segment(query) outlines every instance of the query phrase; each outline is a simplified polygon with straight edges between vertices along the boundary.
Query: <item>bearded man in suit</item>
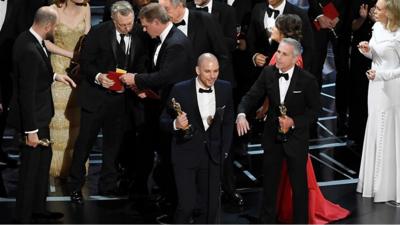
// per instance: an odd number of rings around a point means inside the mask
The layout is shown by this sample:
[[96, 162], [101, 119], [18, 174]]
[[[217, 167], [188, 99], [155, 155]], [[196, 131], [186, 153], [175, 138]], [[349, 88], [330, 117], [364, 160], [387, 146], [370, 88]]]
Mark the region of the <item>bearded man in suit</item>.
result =
[[15, 42], [13, 50], [13, 65], [14, 69], [13, 78], [14, 87], [12, 100], [10, 106], [10, 115], [8, 119], [10, 125], [22, 133], [25, 137], [25, 145], [21, 150], [21, 164], [19, 172], [18, 190], [16, 200], [17, 221], [23, 223], [31, 223], [33, 219], [44, 219], [53, 221], [62, 218], [64, 214], [51, 212], [47, 211], [45, 206], [48, 187], [49, 171], [52, 154], [51, 147], [45, 139], [50, 139], [49, 124], [51, 119], [54, 114], [54, 109], [51, 91], [51, 84], [56, 80], [75, 87], [75, 83], [66, 75], [53, 73], [49, 58], [49, 53], [45, 47], [43, 40], [48, 39], [52, 37], [57, 20], [57, 12], [53, 9], [49, 7], [42, 7], [36, 12], [32, 27], [19, 35]]

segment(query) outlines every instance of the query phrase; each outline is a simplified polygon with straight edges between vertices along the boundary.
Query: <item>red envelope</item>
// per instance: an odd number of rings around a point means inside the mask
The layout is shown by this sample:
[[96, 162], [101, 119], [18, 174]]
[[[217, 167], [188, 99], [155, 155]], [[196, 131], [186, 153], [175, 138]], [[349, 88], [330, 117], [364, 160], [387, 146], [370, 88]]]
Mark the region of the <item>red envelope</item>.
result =
[[[322, 6], [323, 15], [333, 20], [334, 19], [339, 16], [339, 14], [336, 8], [332, 2], [329, 3], [323, 7]], [[320, 30], [320, 25], [318, 21], [314, 21], [314, 24], [317, 30]]]
[[109, 90], [116, 91], [122, 91], [124, 87], [122, 83], [119, 78], [123, 73], [118, 73], [114, 71], [109, 71], [107, 77], [112, 80], [114, 81], [114, 86], [113, 84], [110, 88], [109, 86]]

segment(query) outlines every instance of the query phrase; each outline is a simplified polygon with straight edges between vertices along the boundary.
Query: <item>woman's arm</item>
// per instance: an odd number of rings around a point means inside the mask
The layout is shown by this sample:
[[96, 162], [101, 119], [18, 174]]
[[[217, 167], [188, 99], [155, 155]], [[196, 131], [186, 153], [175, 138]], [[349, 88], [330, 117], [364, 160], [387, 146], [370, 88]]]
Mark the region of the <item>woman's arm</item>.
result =
[[45, 42], [46, 47], [51, 53], [59, 55], [70, 58], [74, 57], [73, 56], [73, 52], [71, 51], [66, 50], [60, 47], [59, 47], [50, 41], [48, 40], [43, 41]]
[[86, 10], [85, 15], [85, 33], [86, 35], [89, 31], [91, 27], [91, 12], [89, 3], [88, 3], [85, 9]]

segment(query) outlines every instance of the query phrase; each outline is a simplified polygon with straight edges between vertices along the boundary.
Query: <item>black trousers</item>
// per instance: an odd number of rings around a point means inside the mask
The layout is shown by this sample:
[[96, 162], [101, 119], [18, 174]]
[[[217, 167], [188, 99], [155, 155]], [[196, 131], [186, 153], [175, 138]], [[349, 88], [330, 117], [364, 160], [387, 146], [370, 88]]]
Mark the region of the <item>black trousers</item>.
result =
[[263, 167], [264, 178], [263, 179], [263, 187], [264, 191], [263, 196], [263, 201], [261, 210], [260, 221], [262, 223], [277, 223], [277, 211], [276, 211], [278, 187], [281, 178], [282, 162], [285, 158], [287, 162], [288, 173], [293, 193], [292, 197], [293, 207], [293, 223], [308, 224], [308, 198], [307, 175], [306, 171], [307, 153], [305, 150], [303, 154], [299, 154], [295, 156], [288, 156], [284, 151], [282, 144], [276, 144], [273, 149], [264, 150]]
[[[27, 146], [23, 146], [21, 149], [21, 164], [19, 168], [19, 176], [16, 200], [16, 216], [19, 221], [23, 223], [30, 223], [32, 213], [42, 213], [45, 211], [46, 199], [48, 191], [49, 176], [49, 172], [52, 155], [51, 147], [37, 146], [39, 147], [34, 148]], [[38, 132], [39, 139], [46, 138], [50, 139], [49, 128], [40, 128]]]
[[203, 224], [218, 223], [217, 219], [219, 208], [220, 184], [221, 170], [220, 166], [209, 159], [209, 155], [205, 149], [199, 165], [193, 168], [187, 168], [183, 167], [178, 164], [174, 164], [174, 172], [178, 196], [178, 205], [175, 214], [174, 223], [181, 224], [186, 224], [190, 222], [190, 218], [192, 217], [194, 209], [198, 210], [198, 217], [194, 218], [196, 224]]
[[86, 171], [85, 164], [99, 132], [102, 128], [103, 140], [103, 148], [102, 165], [98, 188], [99, 192], [104, 192], [116, 190], [119, 173], [118, 173], [116, 161], [119, 153], [124, 131], [124, 124], [126, 120], [126, 112], [124, 104], [125, 103], [123, 94], [118, 95], [108, 94], [102, 107], [97, 112], [89, 112], [82, 108], [81, 113], [80, 131], [76, 141], [71, 166], [69, 179], [70, 191], [79, 191], [85, 183], [85, 177]]
[[336, 89], [335, 93], [336, 97], [336, 109], [340, 119], [344, 119], [349, 107], [349, 102], [348, 98], [349, 94], [349, 58], [350, 38], [346, 35], [339, 35], [337, 40], [329, 30], [325, 29], [321, 29], [319, 32], [314, 30], [315, 36], [315, 46], [313, 66], [310, 72], [315, 75], [319, 83], [319, 87], [322, 88], [322, 73], [323, 67], [327, 54], [328, 43], [331, 42], [334, 56], [334, 60], [337, 73], [336, 76]]

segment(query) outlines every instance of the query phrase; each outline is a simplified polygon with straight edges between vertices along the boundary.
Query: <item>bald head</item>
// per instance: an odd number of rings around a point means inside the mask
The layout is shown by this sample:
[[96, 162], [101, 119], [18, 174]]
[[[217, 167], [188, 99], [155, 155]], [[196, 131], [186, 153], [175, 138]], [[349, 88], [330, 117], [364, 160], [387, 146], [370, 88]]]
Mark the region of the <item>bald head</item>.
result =
[[44, 39], [50, 39], [50, 41], [53, 37], [54, 29], [57, 23], [58, 16], [57, 15], [57, 11], [53, 8], [48, 6], [44, 6], [40, 8], [39, 8], [36, 13], [34, 19], [33, 26], [32, 24], [32, 29]]
[[212, 61], [216, 63], [217, 65], [218, 63], [218, 59], [213, 54], [209, 53], [204, 53], [202, 54], [198, 57], [197, 66], [201, 66], [201, 64], [206, 63], [210, 61]]
[[45, 26], [49, 24], [55, 24], [57, 21], [57, 13], [55, 9], [51, 7], [47, 6], [42, 6], [44, 7], [39, 8], [36, 13], [34, 19], [34, 25], [43, 26]]
[[209, 53], [203, 53], [203, 54], [199, 56], [197, 63], [196, 70], [197, 75], [200, 82], [205, 88], [211, 88], [214, 84], [218, 77], [219, 73], [219, 65], [218, 60], [213, 54]]

